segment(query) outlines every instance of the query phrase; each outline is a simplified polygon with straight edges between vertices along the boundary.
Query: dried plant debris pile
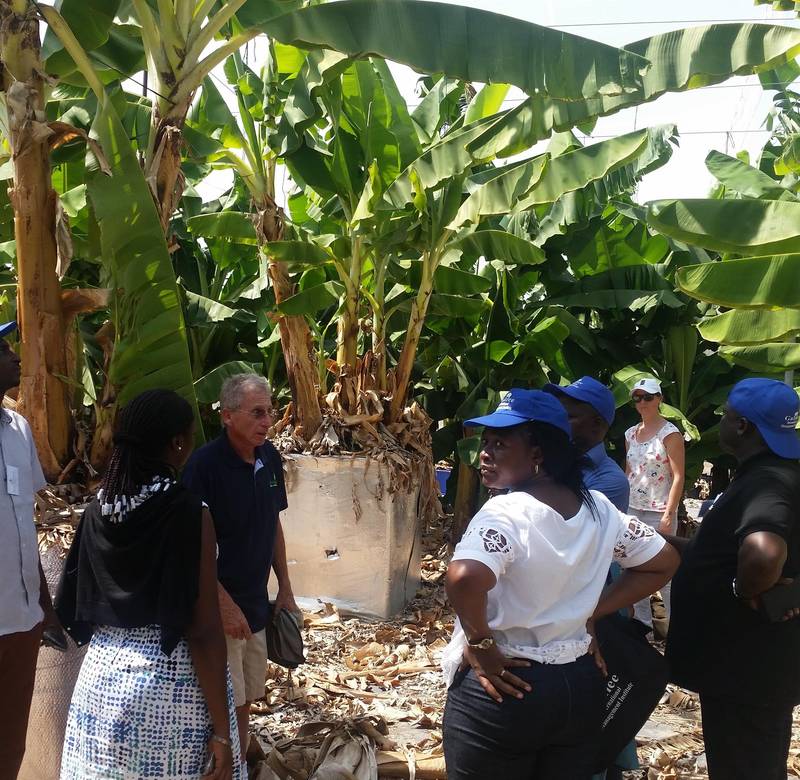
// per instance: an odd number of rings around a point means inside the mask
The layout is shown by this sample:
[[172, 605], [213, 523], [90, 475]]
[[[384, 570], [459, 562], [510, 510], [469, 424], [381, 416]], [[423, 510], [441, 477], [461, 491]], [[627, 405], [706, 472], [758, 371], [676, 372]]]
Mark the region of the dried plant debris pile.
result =
[[[405, 409], [401, 420], [385, 425], [385, 402], [374, 389], [362, 390], [354, 378], [344, 377], [324, 399], [322, 424], [310, 439], [306, 440], [293, 422], [293, 406], [289, 403], [283, 416], [273, 427], [270, 433], [271, 440], [283, 456], [286, 470], [292, 469], [292, 455], [365, 457], [367, 461], [385, 465], [389, 473], [389, 493], [407, 493], [419, 486], [419, 516], [430, 523], [441, 515], [436, 478], [432, 457], [431, 418], [416, 402]], [[354, 409], [356, 413], [348, 413], [347, 408]], [[343, 398], [348, 402], [343, 406]]]
[[78, 484], [65, 484], [54, 486], [49, 485], [36, 495], [34, 518], [37, 528], [40, 553], [54, 546], [58, 547], [62, 558], [66, 555], [74, 537], [75, 531], [83, 512], [91, 497], [87, 497], [85, 488]]

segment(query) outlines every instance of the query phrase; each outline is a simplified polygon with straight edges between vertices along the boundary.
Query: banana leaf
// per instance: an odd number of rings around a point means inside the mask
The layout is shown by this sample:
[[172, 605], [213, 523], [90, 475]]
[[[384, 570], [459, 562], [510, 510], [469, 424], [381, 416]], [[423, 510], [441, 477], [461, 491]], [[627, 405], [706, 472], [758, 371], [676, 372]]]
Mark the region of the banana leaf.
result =
[[800, 52], [800, 29], [775, 25], [729, 23], [676, 30], [624, 45], [626, 49], [640, 54], [652, 63], [644, 76], [644, 84], [641, 90], [619, 96], [580, 101], [554, 100], [546, 95], [532, 95], [494, 124], [480, 137], [470, 143], [470, 151], [478, 158], [506, 157], [523, 151], [535, 143], [549, 137], [553, 131], [563, 131], [599, 117], [613, 114], [623, 109], [653, 101], [667, 92], [679, 92], [722, 82], [735, 75], [753, 74], [794, 60]]
[[208, 239], [218, 239], [235, 243], [250, 245], [257, 245], [258, 241], [253, 223], [250, 215], [239, 211], [223, 211], [197, 215], [186, 220], [186, 227], [193, 234]]
[[472, 154], [467, 151], [468, 142], [482, 132], [485, 127], [498, 120], [495, 115], [466, 126], [457, 128], [432, 145], [417, 159], [400, 174], [387, 190], [378, 208], [403, 208], [408, 204], [413, 203], [419, 189], [432, 189], [444, 182], [463, 173], [477, 161]]
[[197, 412], [187, 340], [175, 274], [152, 196], [127, 135], [109, 99], [101, 100], [91, 130], [107, 156], [112, 174], [106, 175], [95, 159], [87, 167], [87, 191], [99, 227], [106, 286], [115, 291], [111, 306], [116, 335], [114, 351], [109, 370], [109, 379], [117, 389], [117, 403], [122, 406], [144, 390], [155, 388], [173, 389], [188, 400]]
[[649, 265], [635, 265], [614, 269], [584, 277], [573, 283], [571, 294], [554, 297], [542, 302], [542, 305], [558, 305], [566, 307], [623, 310], [628, 309], [646, 312], [659, 305], [665, 305], [671, 308], [681, 308], [686, 304], [673, 293], [671, 285], [662, 277], [657, 268]]
[[656, 230], [674, 239], [718, 251], [750, 256], [800, 252], [800, 202], [768, 200], [738, 200], [690, 199], [654, 201], [648, 204], [647, 222]]
[[792, 191], [785, 188], [777, 181], [762, 171], [747, 164], [738, 159], [714, 150], [707, 155], [705, 162], [707, 168], [717, 180], [727, 188], [750, 198], [773, 200], [787, 200], [796, 201], [797, 197]]
[[344, 292], [344, 285], [336, 281], [329, 281], [322, 284], [316, 285], [300, 291], [287, 298], [278, 305], [278, 309], [285, 315], [303, 315], [312, 316], [329, 307], [338, 304], [340, 297]]
[[195, 393], [199, 402], [209, 404], [218, 402], [223, 382], [231, 376], [244, 373], [259, 373], [260, 367], [243, 361], [231, 361], [215, 368], [194, 382]]
[[268, 20], [259, 10], [260, 0], [250, 0], [236, 14], [244, 27], [257, 27], [281, 42], [307, 48], [328, 48], [356, 57], [375, 55], [401, 63], [427, 73], [445, 73], [449, 76], [472, 82], [513, 84], [529, 94], [539, 92], [563, 100], [580, 100], [601, 95], [619, 95], [642, 89], [642, 73], [648, 66], [647, 59], [633, 52], [491, 12], [449, 4], [408, 0], [349, 0], [305, 8]]
[[529, 241], [501, 230], [481, 230], [459, 237], [449, 243], [447, 247], [461, 251], [464, 256], [476, 259], [482, 257], [487, 261], [500, 260], [507, 264], [522, 265], [534, 265], [544, 262], [546, 258], [544, 251]]
[[746, 346], [786, 340], [790, 336], [800, 333], [800, 309], [755, 309], [751, 310], [732, 310], [703, 320], [697, 325], [702, 337], [708, 341], [733, 346]]
[[553, 203], [567, 193], [584, 188], [592, 182], [605, 177], [616, 169], [632, 163], [641, 155], [647, 153], [667, 162], [672, 152], [671, 142], [675, 137], [678, 129], [673, 125], [663, 125], [626, 134], [587, 146], [550, 159], [542, 175], [516, 207], [522, 210], [541, 204]]
[[800, 369], [800, 343], [775, 343], [752, 346], [730, 346], [720, 347], [719, 354], [733, 363], [744, 367], [752, 371], [762, 373], [774, 373]]
[[683, 267], [676, 272], [676, 282], [683, 292], [694, 298], [726, 307], [748, 309], [771, 308], [800, 308], [800, 254], [745, 258]]
[[678, 387], [678, 400], [680, 409], [687, 409], [693, 369], [694, 369], [698, 343], [698, 334], [696, 329], [688, 324], [669, 328], [665, 340], [665, 358]]

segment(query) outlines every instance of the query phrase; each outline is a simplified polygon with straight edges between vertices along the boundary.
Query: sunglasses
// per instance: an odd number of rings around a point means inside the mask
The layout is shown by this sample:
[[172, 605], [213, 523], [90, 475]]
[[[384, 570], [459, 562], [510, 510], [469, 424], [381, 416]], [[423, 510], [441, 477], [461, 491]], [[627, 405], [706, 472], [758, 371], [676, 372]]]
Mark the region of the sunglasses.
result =
[[254, 419], [258, 421], [263, 420], [273, 415], [273, 410], [271, 409], [256, 408], [250, 410], [242, 409], [238, 409], [234, 410], [250, 416]]
[[632, 396], [632, 400], [635, 405], [642, 402], [649, 402], [653, 400], [656, 396], [652, 394], [648, 393], [640, 393]]

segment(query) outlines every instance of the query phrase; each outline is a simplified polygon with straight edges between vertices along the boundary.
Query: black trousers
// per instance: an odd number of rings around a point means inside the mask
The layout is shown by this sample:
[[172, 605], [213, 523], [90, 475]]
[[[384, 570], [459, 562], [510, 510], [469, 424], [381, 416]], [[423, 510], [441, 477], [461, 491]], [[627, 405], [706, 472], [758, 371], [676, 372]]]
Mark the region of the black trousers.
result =
[[700, 693], [703, 732], [710, 780], [786, 780], [792, 725], [792, 705], [768, 705], [747, 703]]
[[572, 664], [556, 665], [535, 664], [529, 668], [514, 669], [513, 673], [527, 681], [533, 689], [520, 700], [505, 695], [500, 705], [486, 694], [471, 669], [459, 672], [449, 690], [443, 720], [443, 741], [448, 780], [587, 780], [592, 775], [593, 743], [599, 734], [604, 704], [604, 681], [591, 656], [586, 655]]
[[0, 780], [16, 780], [25, 753], [28, 722], [34, 688], [37, 659], [43, 627], [41, 623], [29, 631], [10, 634], [0, 636]]

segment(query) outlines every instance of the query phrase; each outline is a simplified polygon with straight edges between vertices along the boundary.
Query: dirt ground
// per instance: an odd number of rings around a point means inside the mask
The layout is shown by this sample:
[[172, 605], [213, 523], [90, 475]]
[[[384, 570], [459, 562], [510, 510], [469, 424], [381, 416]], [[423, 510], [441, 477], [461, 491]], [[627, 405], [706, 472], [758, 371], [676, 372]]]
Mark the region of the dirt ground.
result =
[[[310, 777], [369, 779], [376, 765], [379, 777], [446, 778], [441, 750], [441, 719], [446, 694], [437, 663], [452, 630], [453, 616], [444, 597], [442, 582], [447, 563], [446, 527], [444, 523], [426, 535], [422, 587], [404, 614], [394, 621], [376, 622], [340, 615], [332, 605], [320, 603], [318, 612], [306, 614], [304, 633], [308, 662], [290, 675], [279, 667], [270, 667], [266, 698], [259, 703], [251, 725], [262, 750], [251, 744], [251, 777], [260, 780], [301, 780]], [[699, 780], [707, 777], [698, 703], [694, 695], [671, 686], [636, 740], [642, 770], [628, 773], [625, 780]], [[797, 715], [791, 760], [795, 773], [789, 777], [800, 776], [800, 719]]]

